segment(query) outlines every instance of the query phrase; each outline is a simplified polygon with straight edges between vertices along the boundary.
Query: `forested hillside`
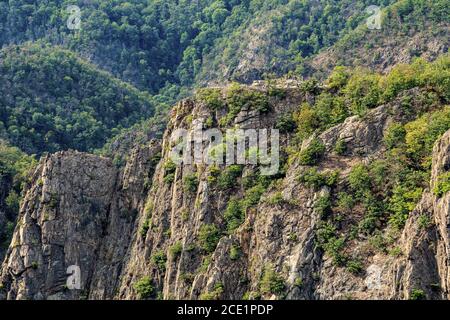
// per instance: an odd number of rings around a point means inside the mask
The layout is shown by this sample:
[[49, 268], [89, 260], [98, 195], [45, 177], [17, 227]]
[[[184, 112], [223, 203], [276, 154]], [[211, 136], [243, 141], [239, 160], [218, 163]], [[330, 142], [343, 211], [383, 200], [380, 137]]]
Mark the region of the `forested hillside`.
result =
[[[149, 1], [145, 0], [119, 1], [87, 1], [81, 4], [74, 1], [29, 1], [0, 1], [0, 45], [40, 39], [70, 48], [122, 79], [152, 93], [163, 91], [171, 101], [183, 90], [179, 87], [230, 79], [249, 81], [260, 78], [266, 73], [275, 73], [280, 76], [294, 70], [297, 74], [308, 74], [314, 71], [306, 68], [303, 60], [332, 45], [346, 36], [354, 49], [375, 45], [356, 40], [369, 34], [379, 42], [388, 36], [393, 37], [392, 30], [400, 30], [410, 36], [430, 25], [438, 34], [442, 27], [438, 25], [449, 20], [449, 10], [445, 0], [430, 1], [418, 0], [335, 1], [276, 0], [266, 1], [259, 0]], [[369, 5], [378, 5], [384, 9], [395, 2], [395, 6], [385, 13], [384, 33], [369, 33], [363, 24], [368, 14], [365, 10]], [[69, 30], [66, 24], [69, 14], [65, 9], [69, 3], [80, 5], [82, 29], [78, 31]], [[342, 52], [336, 57], [340, 63], [347, 58]], [[362, 24], [356, 34], [352, 31]]]
[[35, 44], [29, 44], [21, 46], [10, 46], [0, 52], [0, 136], [29, 154], [40, 154], [45, 151], [53, 152], [70, 148], [85, 151], [90, 151], [102, 147], [106, 140], [121, 130], [151, 116], [154, 112], [154, 106], [149, 95], [136, 89], [131, 85], [114, 78], [109, 74], [82, 60], [72, 52], [57, 47]]

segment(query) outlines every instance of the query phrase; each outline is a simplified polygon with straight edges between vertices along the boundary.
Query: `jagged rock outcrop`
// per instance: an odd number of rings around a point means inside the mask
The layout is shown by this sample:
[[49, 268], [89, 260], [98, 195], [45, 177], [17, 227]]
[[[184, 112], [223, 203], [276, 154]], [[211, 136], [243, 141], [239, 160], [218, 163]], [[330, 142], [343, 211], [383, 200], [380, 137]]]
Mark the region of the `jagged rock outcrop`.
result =
[[[158, 144], [154, 143], [146, 147], [133, 150], [125, 169], [120, 172], [109, 159], [72, 151], [55, 153], [43, 159], [34, 173], [32, 186], [27, 192], [21, 208], [17, 226], [1, 271], [2, 297], [9, 299], [106, 299], [114, 296], [122, 265], [123, 257], [129, 245], [134, 226], [135, 217], [142, 208], [142, 200], [148, 186], [148, 177], [152, 176], [154, 164], [151, 159], [159, 152]], [[81, 290], [69, 290], [66, 286], [67, 270], [72, 265], [79, 266], [81, 273]]]
[[[433, 165], [430, 186], [422, 195], [422, 199], [411, 213], [403, 232], [394, 245], [402, 250], [400, 256], [386, 253], [367, 254], [367, 242], [354, 240], [347, 254], [364, 256], [363, 272], [356, 274], [336, 264], [316, 244], [316, 234], [322, 218], [316, 206], [318, 200], [332, 191], [326, 186], [319, 189], [307, 188], [298, 181], [298, 174], [305, 167], [296, 159], [288, 164], [284, 174], [262, 194], [262, 201], [246, 209], [244, 222], [234, 232], [227, 232], [225, 213], [227, 206], [234, 197], [242, 197], [245, 191], [241, 183], [221, 190], [214, 185], [209, 166], [202, 164], [187, 164], [168, 169], [169, 153], [174, 144], [169, 137], [179, 128], [190, 129], [206, 121], [219, 125], [220, 119], [226, 116], [224, 110], [211, 110], [204, 102], [186, 98], [173, 110], [160, 149], [156, 142], [133, 150], [123, 170], [116, 169], [108, 159], [76, 152], [61, 152], [43, 159], [35, 174], [22, 206], [17, 227], [1, 271], [1, 298], [16, 299], [137, 299], [143, 297], [135, 285], [143, 279], [150, 279], [152, 290], [145, 298], [184, 299], [214, 298], [229, 299], [253, 298], [276, 299], [280, 296], [260, 289], [262, 277], [270, 269], [283, 278], [283, 297], [289, 299], [409, 299], [413, 290], [420, 289], [429, 299], [449, 299], [449, 237], [450, 193], [439, 197], [433, 191], [438, 177], [450, 167], [450, 130], [437, 142], [433, 152]], [[321, 173], [339, 169], [342, 178], [346, 178], [353, 166], [382, 156], [385, 151], [382, 141], [388, 127], [392, 122], [407, 123], [413, 116], [400, 107], [402, 96], [394, 101], [371, 110], [363, 117], [353, 117], [315, 137], [324, 143], [325, 153], [318, 167]], [[233, 125], [242, 128], [272, 128], [281, 114], [294, 110], [303, 102], [314, 99], [293, 88], [281, 97], [269, 97], [269, 112], [243, 107], [234, 118]], [[73, 264], [80, 265], [82, 273], [82, 290], [68, 290], [64, 287], [67, 267]], [[203, 226], [213, 224], [220, 229], [218, 245], [207, 249], [201, 243]], [[254, 173], [257, 167], [248, 165], [243, 170], [238, 182]], [[345, 154], [337, 155], [333, 150], [337, 141], [345, 141]], [[197, 176], [195, 187], [186, 188], [186, 177]], [[293, 137], [282, 133], [281, 144], [285, 148]], [[434, 223], [425, 229], [420, 222], [424, 215]], [[411, 107], [419, 113], [422, 107], [418, 101]], [[345, 188], [345, 179], [340, 179], [336, 189]], [[411, 96], [419, 93], [417, 88], [406, 92]], [[301, 148], [308, 148], [308, 140]]]

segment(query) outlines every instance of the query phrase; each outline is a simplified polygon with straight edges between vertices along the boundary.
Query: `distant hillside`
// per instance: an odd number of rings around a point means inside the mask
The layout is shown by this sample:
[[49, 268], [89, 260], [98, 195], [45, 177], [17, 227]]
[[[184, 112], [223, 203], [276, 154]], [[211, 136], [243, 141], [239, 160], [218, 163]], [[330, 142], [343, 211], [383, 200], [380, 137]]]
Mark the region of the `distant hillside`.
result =
[[[243, 81], [249, 81], [261, 77], [266, 72], [274, 72], [280, 75], [295, 68], [302, 60], [333, 44], [349, 30], [353, 30], [366, 16], [365, 8], [370, 5], [387, 6], [395, 0], [366, 0], [362, 1], [340, 0], [309, 1], [299, 0], [225, 0], [181, 1], [176, 0], [156, 1], [137, 0], [121, 1], [87, 1], [78, 3], [74, 1], [26, 1], [0, 2], [0, 45], [42, 39], [51, 43], [62, 45], [81, 54], [118, 77], [152, 93], [156, 93], [165, 86], [167, 90], [174, 84], [188, 86], [210, 80], [231, 78]], [[66, 9], [68, 4], [77, 4], [81, 10], [81, 31], [69, 30], [67, 26], [68, 13]]]
[[319, 75], [327, 75], [336, 65], [347, 66], [360, 66], [369, 67], [374, 70], [385, 73], [398, 63], [410, 63], [414, 57], [422, 57], [428, 60], [435, 60], [440, 54], [448, 52], [450, 32], [449, 34], [450, 8], [447, 1], [443, 0], [432, 1], [420, 0], [402, 0], [384, 10], [382, 16], [381, 30], [370, 30], [363, 24], [355, 30], [350, 32], [339, 40], [336, 44], [310, 59], [307, 64], [310, 68], [309, 73], [315, 73]]
[[0, 136], [29, 154], [35, 153], [39, 154], [45, 151], [52, 152], [71, 148], [83, 151], [88, 151], [103, 146], [104, 142], [122, 128], [131, 126], [140, 120], [150, 117], [153, 113], [154, 109], [150, 96], [100, 70], [78, 58], [74, 53], [59, 48], [43, 47], [33, 44], [22, 46], [12, 46], [0, 51]]

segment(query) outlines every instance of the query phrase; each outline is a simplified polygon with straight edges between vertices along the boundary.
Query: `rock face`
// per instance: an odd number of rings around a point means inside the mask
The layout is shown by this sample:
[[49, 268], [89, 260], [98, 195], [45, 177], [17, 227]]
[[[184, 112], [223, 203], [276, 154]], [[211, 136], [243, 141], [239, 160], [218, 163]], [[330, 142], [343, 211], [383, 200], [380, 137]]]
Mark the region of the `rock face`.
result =
[[[449, 257], [450, 193], [438, 198], [432, 191], [440, 174], [450, 167], [450, 130], [435, 144], [430, 188], [423, 193], [421, 201], [411, 213], [406, 226], [396, 244], [402, 251], [402, 255], [376, 254], [367, 256], [362, 274], [355, 275], [346, 269], [335, 265], [316, 245], [316, 230], [322, 219], [315, 202], [331, 191], [327, 186], [317, 190], [306, 188], [298, 182], [298, 173], [303, 166], [296, 160], [288, 164], [284, 177], [262, 195], [263, 200], [247, 209], [244, 221], [235, 232], [226, 233], [225, 211], [232, 198], [242, 196], [245, 192], [240, 184], [226, 189], [218, 190], [212, 181], [210, 168], [204, 164], [176, 166], [168, 180], [169, 152], [172, 146], [169, 136], [179, 128], [189, 129], [210, 119], [215, 125], [224, 114], [221, 110], [212, 111], [200, 102], [187, 98], [173, 110], [161, 147], [154, 141], [147, 146], [133, 149], [123, 170], [119, 170], [106, 158], [75, 152], [61, 152], [43, 159], [34, 175], [32, 186], [26, 193], [13, 239], [1, 269], [0, 299], [135, 299], [142, 298], [135, 284], [143, 279], [151, 279], [153, 293], [146, 298], [183, 299], [215, 298], [228, 299], [254, 298], [273, 299], [278, 297], [261, 289], [262, 275], [271, 269], [282, 277], [284, 282], [284, 297], [288, 299], [408, 299], [414, 289], [421, 289], [430, 299], [449, 299]], [[339, 169], [342, 176], [346, 176], [354, 165], [377, 157], [384, 152], [382, 140], [387, 127], [393, 122], [408, 122], [410, 115], [404, 114], [397, 100], [370, 111], [364, 118], [353, 117], [317, 136], [325, 145], [325, 155], [319, 166], [321, 172]], [[242, 128], [271, 128], [279, 116], [311, 98], [292, 90], [283, 98], [271, 97], [269, 113], [242, 108], [233, 124]], [[203, 225], [217, 225], [221, 230], [217, 245], [210, 250], [201, 245]], [[81, 290], [66, 289], [67, 267], [78, 264], [81, 271]], [[344, 140], [347, 147], [344, 155], [337, 156], [332, 150], [337, 140]], [[186, 189], [186, 177], [197, 175], [196, 187]], [[420, 228], [420, 219], [426, 215], [433, 223], [431, 228]], [[246, 166], [239, 181], [252, 174], [255, 166]], [[365, 251], [364, 243], [355, 243], [352, 251], [361, 252]], [[282, 133], [281, 145], [286, 146], [292, 137]], [[278, 201], [267, 201], [277, 196]]]
[[[8, 194], [11, 184], [12, 180], [10, 176], [4, 175], [0, 175], [0, 226], [6, 226], [8, 221], [7, 216], [5, 200]], [[6, 241], [7, 237], [6, 231], [3, 227], [0, 231], [0, 260], [3, 260], [5, 248], [4, 247], [4, 241]]]
[[[142, 194], [146, 192], [145, 182], [153, 171], [152, 155], [159, 153], [158, 145], [150, 145], [145, 148], [133, 151], [124, 171], [120, 172], [109, 159], [77, 152], [62, 152], [49, 156], [42, 160], [33, 177], [33, 186], [28, 191], [22, 205], [17, 226], [2, 269], [2, 290], [7, 299], [106, 299], [114, 296], [121, 270], [123, 257], [129, 245], [135, 218], [142, 206]], [[68, 277], [66, 273], [69, 266], [79, 266], [82, 290], [68, 290], [66, 283]]]

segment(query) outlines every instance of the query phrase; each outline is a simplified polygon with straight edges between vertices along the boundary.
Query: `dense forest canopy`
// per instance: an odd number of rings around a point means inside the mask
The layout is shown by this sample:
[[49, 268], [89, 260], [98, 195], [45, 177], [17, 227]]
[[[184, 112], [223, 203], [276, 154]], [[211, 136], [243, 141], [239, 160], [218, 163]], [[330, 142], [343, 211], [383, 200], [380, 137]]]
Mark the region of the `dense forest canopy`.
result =
[[0, 52], [0, 124], [0, 136], [29, 154], [39, 154], [45, 151], [53, 152], [70, 148], [85, 151], [101, 147], [107, 139], [116, 133], [122, 128], [129, 127], [139, 121], [149, 117], [153, 114], [154, 107], [148, 94], [139, 91], [132, 86], [114, 78], [109, 74], [78, 58], [74, 53], [59, 48], [31, 44], [23, 46], [12, 46]]
[[[80, 52], [124, 80], [132, 82], [139, 87], [154, 93], [169, 84], [193, 85], [199, 73], [206, 72], [209, 67], [223, 62], [233, 68], [240, 57], [231, 54], [241, 46], [246, 46], [251, 39], [242, 38], [247, 29], [252, 26], [265, 29], [269, 26], [266, 37], [273, 40], [276, 51], [268, 53], [274, 60], [271, 67], [280, 73], [297, 58], [302, 58], [318, 52], [323, 47], [332, 45], [345, 30], [353, 29], [366, 17], [365, 8], [372, 4], [383, 6], [389, 5], [393, 0], [349, 1], [327, 0], [323, 1], [247, 0], [147, 1], [143, 0], [119, 1], [29, 1], [0, 1], [0, 44], [19, 43], [28, 40], [44, 39], [52, 43], [66, 46], [71, 49]], [[82, 27], [80, 31], [69, 30], [66, 25], [69, 14], [65, 9], [70, 4], [78, 5], [81, 10]], [[217, 58], [204, 60], [211, 53]]]

